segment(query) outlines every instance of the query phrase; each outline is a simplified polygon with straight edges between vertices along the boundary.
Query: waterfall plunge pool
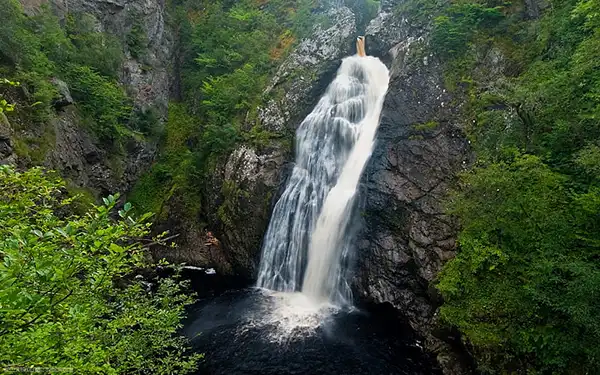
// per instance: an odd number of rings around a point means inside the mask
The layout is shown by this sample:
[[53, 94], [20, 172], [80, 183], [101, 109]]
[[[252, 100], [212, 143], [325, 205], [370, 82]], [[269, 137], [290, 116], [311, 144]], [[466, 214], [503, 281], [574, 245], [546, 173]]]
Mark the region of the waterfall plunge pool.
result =
[[328, 374], [439, 374], [431, 357], [424, 352], [411, 329], [392, 307], [374, 306], [340, 309], [334, 306], [350, 306], [353, 300], [349, 280], [351, 259], [353, 255], [351, 225], [355, 216], [355, 199], [362, 172], [372, 153], [383, 104], [389, 81], [389, 71], [379, 59], [364, 55], [364, 38], [359, 38], [360, 55], [344, 58], [335, 78], [316, 106], [297, 129], [295, 164], [284, 191], [276, 204], [264, 239], [257, 283], [260, 288], [231, 291], [202, 300], [192, 308], [183, 332], [192, 339], [193, 349], [206, 355], [198, 374], [241, 375]]
[[274, 293], [253, 288], [228, 291], [220, 295], [201, 300], [190, 309], [183, 333], [191, 339], [194, 351], [206, 353], [197, 374], [231, 375], [340, 374], [356, 375], [361, 374], [403, 374], [417, 375], [442, 374], [436, 367], [434, 358], [422, 350], [420, 342], [410, 327], [392, 307], [387, 305], [362, 306], [351, 310], [338, 310], [331, 306], [311, 306], [300, 293]]

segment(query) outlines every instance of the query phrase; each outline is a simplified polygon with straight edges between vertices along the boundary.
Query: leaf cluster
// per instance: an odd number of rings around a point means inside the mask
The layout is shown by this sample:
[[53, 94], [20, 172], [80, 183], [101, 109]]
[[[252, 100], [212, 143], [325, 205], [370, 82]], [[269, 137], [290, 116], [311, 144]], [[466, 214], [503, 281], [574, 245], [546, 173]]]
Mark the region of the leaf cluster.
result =
[[185, 373], [195, 368], [199, 355], [187, 355], [187, 342], [177, 334], [186, 305], [194, 300], [184, 293], [185, 286], [174, 279], [156, 279], [152, 285], [132, 275], [137, 269], [147, 266], [141, 241], [149, 234], [148, 214], [134, 219], [131, 204], [124, 204], [115, 221], [113, 213], [118, 201], [118, 195], [106, 197], [102, 206], [93, 206], [85, 215], [73, 215], [70, 208], [76, 198], [64, 196], [64, 181], [37, 168], [20, 173], [8, 166], [0, 166], [0, 334], [0, 365], [23, 367], [63, 367], [84, 374], [162, 374]]

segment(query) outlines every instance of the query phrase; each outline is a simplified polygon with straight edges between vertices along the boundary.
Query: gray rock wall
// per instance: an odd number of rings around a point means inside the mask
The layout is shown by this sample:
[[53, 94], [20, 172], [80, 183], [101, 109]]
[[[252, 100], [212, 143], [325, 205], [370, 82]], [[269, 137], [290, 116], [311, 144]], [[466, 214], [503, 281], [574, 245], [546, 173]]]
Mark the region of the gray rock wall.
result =
[[[166, 12], [163, 0], [20, 0], [27, 14], [35, 14], [43, 4], [48, 4], [59, 18], [64, 18], [68, 13], [76, 17], [86, 13], [94, 17], [98, 30], [112, 34], [121, 40], [124, 47], [125, 59], [119, 73], [120, 80], [132, 97], [136, 108], [145, 110], [152, 107], [165, 119], [169, 97], [169, 72], [171, 61], [172, 40], [165, 23]], [[125, 193], [150, 165], [156, 155], [156, 144], [152, 141], [130, 138], [121, 150], [108, 150], [98, 145], [93, 136], [83, 125], [83, 120], [68, 98], [68, 87], [61, 81], [57, 81], [63, 97], [60, 107], [53, 119], [46, 126], [48, 132], [53, 134], [54, 143], [44, 161], [46, 167], [57, 170], [76, 185], [90, 188], [95, 194], [102, 195], [117, 192]], [[147, 39], [142, 38], [143, 53], [135, 58], [128, 49], [127, 38], [134, 23], [140, 25]], [[16, 160], [21, 164], [28, 165], [28, 160]]]
[[461, 129], [462, 122], [458, 115], [460, 98], [454, 97], [444, 88], [443, 69], [428, 45], [427, 29], [411, 24], [410, 20], [394, 12], [394, 3], [389, 1], [383, 4], [383, 10], [367, 29], [368, 52], [382, 58], [390, 67], [391, 80], [383, 111], [374, 152], [363, 177], [362, 230], [356, 241], [358, 247], [354, 285], [358, 298], [380, 303], [389, 302], [406, 315], [414, 328], [426, 338], [426, 347], [436, 353], [444, 371], [449, 374], [462, 374], [468, 372], [459, 359], [459, 350], [447, 344], [455, 338], [445, 333], [438, 333], [435, 313], [440, 300], [431, 284], [445, 262], [454, 256], [458, 224], [450, 217], [444, 214], [443, 201], [456, 179], [455, 175], [469, 165], [471, 156], [468, 143]]
[[255, 278], [260, 255], [262, 240], [269, 223], [272, 209], [286, 180], [288, 164], [294, 160], [293, 139], [295, 131], [303, 119], [312, 109], [331, 81], [343, 57], [351, 53], [355, 36], [355, 17], [348, 8], [342, 6], [324, 7], [332, 26], [325, 28], [317, 26], [309, 37], [301, 41], [294, 51], [284, 60], [265, 92], [265, 96], [270, 98], [258, 111], [259, 122], [264, 129], [281, 135], [281, 139], [272, 140], [267, 148], [258, 148], [247, 145], [241, 145], [217, 167], [209, 183], [203, 210], [208, 216], [209, 227], [222, 241], [222, 258], [226, 259], [229, 272], [250, 279]]

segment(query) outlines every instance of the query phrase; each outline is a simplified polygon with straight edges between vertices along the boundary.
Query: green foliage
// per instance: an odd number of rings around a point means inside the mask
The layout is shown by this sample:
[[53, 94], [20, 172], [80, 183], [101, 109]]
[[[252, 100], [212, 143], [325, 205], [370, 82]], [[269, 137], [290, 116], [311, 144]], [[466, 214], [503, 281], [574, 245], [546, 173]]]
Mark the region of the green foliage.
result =
[[356, 17], [357, 30], [359, 33], [363, 33], [363, 31], [371, 20], [376, 17], [380, 7], [380, 0], [344, 0], [344, 4], [352, 10]]
[[[203, 174], [209, 171], [219, 158], [229, 153], [240, 142], [250, 137], [245, 137], [244, 122], [248, 111], [258, 106], [270, 72], [294, 39], [287, 27], [277, 22], [276, 15], [288, 17], [296, 12], [286, 8], [295, 6], [293, 1], [270, 1], [262, 6], [253, 1], [248, 0], [230, 4], [225, 2], [203, 2], [199, 4], [186, 2], [171, 11], [180, 27], [180, 38], [184, 53], [182, 72], [183, 95], [192, 115], [198, 116], [198, 124], [194, 135], [195, 143], [186, 149], [191, 150], [194, 175], [201, 179]], [[297, 6], [304, 6], [309, 2], [302, 2]]]
[[[148, 174], [137, 183], [130, 197], [134, 202], [162, 218], [168, 211], [168, 201], [184, 202], [188, 216], [195, 217], [200, 212], [201, 192], [206, 186], [207, 177], [219, 160], [225, 157], [243, 141], [255, 147], [266, 147], [272, 139], [282, 137], [262, 128], [256, 118], [256, 109], [263, 100], [262, 94], [270, 74], [299, 37], [306, 35], [319, 20], [311, 14], [318, 5], [314, 0], [291, 1], [287, 0], [275, 0], [261, 1], [247, 0], [235, 2], [221, 1], [194, 1], [180, 0], [170, 3], [170, 21], [176, 31], [179, 44], [181, 68], [182, 103], [169, 103], [169, 115], [161, 145], [159, 159]], [[135, 113], [130, 126], [143, 132], [144, 127], [132, 124], [143, 123]]]
[[[131, 134], [130, 128], [151, 137], [159, 138], [161, 130], [160, 120], [153, 108], [139, 109], [132, 114], [132, 103], [117, 80], [123, 59], [123, 47], [116, 36], [98, 31], [98, 21], [92, 15], [84, 13], [67, 13], [64, 22], [64, 27], [48, 6], [42, 6], [36, 16], [26, 17], [20, 4], [14, 0], [0, 0], [0, 16], [3, 20], [0, 31], [0, 68], [10, 80], [19, 80], [23, 89], [18, 101], [22, 109], [19, 115], [28, 123], [44, 123], [52, 115], [54, 101], [58, 95], [57, 89], [52, 82], [54, 78], [61, 78], [67, 82], [75, 100], [87, 119], [87, 124], [103, 143], [110, 145]], [[137, 21], [132, 27], [129, 48], [141, 53], [145, 32]]]
[[132, 57], [137, 59], [143, 57], [148, 47], [148, 38], [146, 29], [142, 23], [139, 18], [132, 20], [132, 26], [127, 36], [126, 41], [129, 51]]
[[168, 193], [172, 187], [171, 178], [172, 180], [172, 173], [165, 164], [159, 162], [151, 167], [149, 172], [143, 175], [136, 182], [128, 198], [135, 205], [145, 211], [155, 213], [158, 219], [163, 219], [162, 214], [163, 205], [172, 196]]
[[476, 348], [482, 369], [495, 374], [500, 369], [515, 366], [543, 372], [565, 373], [567, 369], [582, 373], [594, 373], [600, 370], [600, 351], [596, 344], [600, 338], [600, 318], [598, 300], [594, 295], [600, 287], [600, 269], [594, 260], [600, 253], [598, 238], [599, 190], [593, 189], [584, 195], [569, 194], [566, 184], [567, 178], [553, 171], [536, 156], [522, 156], [509, 163], [492, 164], [464, 175], [462, 189], [454, 194], [450, 206], [450, 212], [459, 216], [463, 226], [459, 240], [461, 250], [456, 258], [449, 262], [440, 276], [438, 287], [446, 301], [440, 311], [443, 319], [457, 326]]
[[29, 21], [24, 15], [20, 4], [15, 0], [0, 0], [0, 18], [2, 22], [0, 26], [0, 65], [10, 66], [11, 70], [7, 78], [11, 80], [20, 81], [23, 87], [30, 95], [27, 99], [29, 105], [39, 102], [43, 102], [45, 106], [34, 106], [33, 115], [38, 119], [46, 119], [49, 112], [49, 104], [57, 92], [47, 78], [56, 70], [55, 64], [43, 53], [42, 42], [37, 34], [31, 29]]
[[289, 15], [290, 28], [297, 37], [299, 39], [304, 38], [309, 36], [316, 25], [328, 25], [328, 20], [322, 15], [319, 16], [314, 14], [314, 10], [318, 7], [317, 1], [311, 0], [299, 0], [296, 5], [291, 5], [292, 10]]
[[417, 131], [431, 131], [436, 129], [439, 125], [440, 124], [436, 121], [428, 121], [428, 122], [415, 125], [414, 128]]
[[136, 220], [131, 214], [132, 206], [128, 202], [118, 213], [118, 220], [111, 219], [119, 196], [104, 197], [104, 205], [92, 207], [85, 216], [69, 214], [74, 198], [65, 198], [62, 192], [64, 183], [59, 179], [36, 168], [20, 173], [7, 166], [0, 166], [0, 315], [3, 324], [0, 330], [0, 362], [1, 366], [70, 368], [76, 374], [161, 374], [186, 373], [194, 369], [199, 355], [186, 355], [187, 345], [185, 339], [177, 335], [185, 306], [193, 300], [183, 293], [183, 285], [173, 279], [159, 279], [150, 290], [140, 280], [131, 277], [133, 271], [145, 266], [144, 249], [139, 240], [148, 235], [147, 214]]
[[70, 85], [72, 95], [75, 100], [80, 101], [80, 107], [85, 114], [94, 120], [94, 131], [100, 138], [103, 142], [111, 142], [127, 134], [127, 130], [121, 125], [127, 121], [131, 112], [131, 107], [130, 100], [117, 82], [107, 79], [89, 67], [85, 66], [72, 66], [68, 73], [67, 78]]
[[269, 146], [274, 140], [282, 137], [274, 133], [263, 128], [258, 124], [252, 127], [248, 132], [244, 133], [244, 141], [251, 145], [255, 148], [260, 150], [265, 148]]
[[0, 27], [0, 61], [5, 64], [10, 64], [19, 68], [33, 71], [39, 74], [49, 75], [54, 69], [53, 64], [42, 51], [41, 41], [34, 31], [29, 29], [27, 19], [23, 14], [21, 5], [15, 0], [2, 0], [0, 3], [0, 17], [3, 21]]
[[456, 57], [466, 53], [477, 31], [492, 28], [503, 18], [502, 7], [488, 7], [482, 4], [465, 2], [452, 5], [445, 10], [443, 14], [435, 18], [431, 38], [431, 42], [441, 56], [449, 58]]
[[107, 77], [116, 78], [123, 59], [123, 49], [117, 37], [109, 34], [96, 31], [96, 19], [91, 15], [84, 13], [68, 14], [66, 21], [66, 33], [74, 47], [76, 52], [68, 62], [75, 63], [84, 66], [89, 67]]
[[[14, 111], [15, 105], [14, 103], [9, 103], [4, 97], [4, 95], [0, 94], [0, 113], [9, 112], [10, 112]], [[14, 82], [4, 78], [0, 78], [0, 85], [6, 85], [14, 87], [18, 86], [21, 84], [18, 82]]]
[[[502, 374], [520, 371], [532, 374], [559, 373], [582, 374], [600, 372], [600, 353], [596, 344], [600, 338], [599, 309], [597, 292], [600, 288], [599, 250], [600, 152], [598, 147], [600, 116], [600, 35], [598, 19], [599, 1], [571, 0], [554, 3], [538, 20], [523, 15], [524, 3], [502, 4], [495, 2], [454, 2], [438, 12], [433, 25], [431, 45], [441, 56], [456, 95], [464, 94], [463, 114], [478, 161], [472, 170], [462, 176], [460, 187], [450, 195], [449, 211], [460, 219], [463, 226], [459, 236], [460, 247], [457, 257], [445, 266], [437, 285], [445, 300], [441, 310], [442, 319], [460, 330], [472, 346], [480, 369], [485, 373]], [[488, 60], [481, 60], [491, 51], [503, 57], [504, 76]]]
[[130, 120], [128, 126], [133, 130], [143, 134], [152, 138], [159, 139], [163, 131], [163, 125], [160, 120], [158, 111], [151, 107], [147, 109], [135, 109], [131, 115]]
[[83, 215], [87, 212], [92, 208], [94, 204], [98, 203], [92, 191], [88, 188], [80, 187], [69, 181], [65, 181], [65, 187], [70, 197], [74, 197], [73, 201], [71, 205], [71, 209], [75, 214]]
[[381, 5], [379, 0], [365, 0], [365, 5], [367, 12], [367, 18], [371, 19], [375, 18], [378, 12]]
[[197, 173], [194, 167], [192, 150], [190, 150], [197, 141], [198, 133], [198, 121], [188, 113], [184, 105], [170, 102], [168, 119], [165, 129], [158, 161], [152, 166], [151, 170], [137, 181], [129, 197], [130, 200], [144, 211], [156, 213], [159, 219], [163, 218], [165, 203], [174, 196], [180, 197], [185, 205], [186, 213], [192, 217], [198, 214], [200, 207], [199, 186], [195, 185], [192, 179]]

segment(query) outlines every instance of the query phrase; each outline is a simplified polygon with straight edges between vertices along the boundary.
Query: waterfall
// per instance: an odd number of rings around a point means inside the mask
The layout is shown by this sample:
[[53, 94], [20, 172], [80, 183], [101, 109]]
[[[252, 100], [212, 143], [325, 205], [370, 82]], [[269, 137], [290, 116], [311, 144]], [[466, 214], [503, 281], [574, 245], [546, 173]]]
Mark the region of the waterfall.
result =
[[306, 117], [297, 130], [295, 164], [283, 193], [275, 206], [267, 232], [264, 239], [257, 286], [275, 291], [288, 292], [301, 291], [312, 300], [337, 304], [344, 304], [350, 300], [349, 288], [345, 279], [345, 263], [351, 249], [349, 227], [352, 217], [356, 194], [362, 172], [371, 155], [384, 99], [388, 86], [389, 75], [386, 67], [379, 59], [372, 57], [351, 56], [344, 59], [335, 78], [312, 112]]

